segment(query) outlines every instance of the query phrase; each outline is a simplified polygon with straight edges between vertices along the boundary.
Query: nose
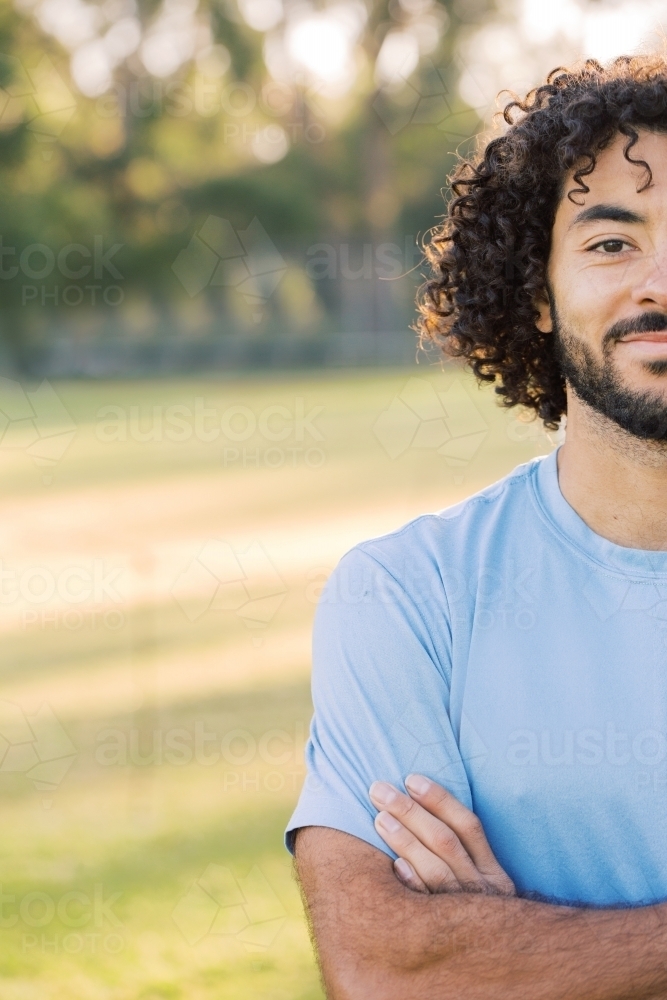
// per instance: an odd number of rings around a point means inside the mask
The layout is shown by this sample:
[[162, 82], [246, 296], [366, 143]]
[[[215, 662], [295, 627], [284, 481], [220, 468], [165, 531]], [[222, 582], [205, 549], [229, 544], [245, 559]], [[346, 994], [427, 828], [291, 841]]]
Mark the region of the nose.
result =
[[667, 244], [657, 252], [653, 254], [640, 280], [633, 289], [632, 294], [633, 302], [644, 309], [657, 309], [667, 313]]

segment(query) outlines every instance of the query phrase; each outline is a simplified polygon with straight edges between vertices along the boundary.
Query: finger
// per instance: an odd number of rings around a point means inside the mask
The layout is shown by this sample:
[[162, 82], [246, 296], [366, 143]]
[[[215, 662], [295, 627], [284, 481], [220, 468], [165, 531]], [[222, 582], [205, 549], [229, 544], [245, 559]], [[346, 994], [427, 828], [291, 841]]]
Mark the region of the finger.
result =
[[394, 862], [394, 869], [397, 876], [406, 886], [414, 891], [425, 893], [429, 892], [428, 888], [409, 862], [405, 859], [399, 857]]
[[382, 811], [375, 817], [375, 827], [380, 836], [396, 854], [408, 861], [430, 892], [437, 893], [461, 891], [461, 887], [453, 872], [445, 862], [430, 851], [405, 827], [397, 819], [387, 812]]
[[405, 785], [411, 797], [455, 832], [470, 857], [477, 867], [488, 867], [497, 862], [484, 833], [483, 827], [477, 816], [446, 789], [422, 775], [410, 773], [405, 780]]
[[[484, 877], [477, 869], [453, 830], [409, 796], [402, 793], [386, 782], [374, 782], [369, 792], [371, 799], [378, 809], [388, 812], [413, 834], [430, 852], [445, 862], [465, 891], [485, 891], [488, 885]], [[403, 851], [395, 851], [403, 857]]]
[[458, 800], [446, 789], [422, 775], [414, 774], [406, 776], [405, 785], [411, 797], [450, 828], [456, 835], [478, 871], [499, 891], [515, 892], [513, 883], [497, 860], [488, 842], [481, 822], [478, 817]]

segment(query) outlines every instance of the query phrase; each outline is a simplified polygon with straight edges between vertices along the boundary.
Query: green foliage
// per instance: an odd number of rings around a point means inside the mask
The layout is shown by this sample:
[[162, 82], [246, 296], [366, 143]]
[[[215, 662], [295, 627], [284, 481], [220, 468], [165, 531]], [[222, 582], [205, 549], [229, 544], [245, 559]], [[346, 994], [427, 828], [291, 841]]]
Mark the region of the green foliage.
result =
[[[228, 219], [238, 231], [257, 218], [283, 257], [303, 273], [307, 248], [320, 241], [397, 242], [428, 230], [443, 207], [440, 193], [459, 143], [478, 129], [479, 121], [456, 94], [457, 70], [452, 60], [460, 25], [454, 11], [435, 5], [450, 25], [437, 47], [401, 87], [379, 93], [371, 68], [386, 30], [400, 28], [405, 14], [396, 0], [373, 4], [359, 49], [364, 64], [351, 91], [334, 101], [306, 82], [276, 85], [263, 62], [263, 35], [245, 25], [233, 0], [216, 0], [208, 9], [214, 42], [229, 49], [231, 64], [224, 75], [210, 77], [192, 61], [165, 80], [152, 79], [132, 58], [117, 70], [115, 90], [96, 98], [82, 97], [70, 77], [66, 52], [39, 30], [34, 19], [3, 6], [0, 18], [0, 210], [2, 245], [20, 250], [35, 244], [46, 245], [54, 255], [72, 242], [90, 248], [96, 235], [108, 246], [122, 244], [117, 260], [122, 273], [123, 308], [112, 310], [99, 300], [75, 302], [91, 279], [71, 277], [70, 305], [55, 299], [55, 286], [64, 282], [56, 267], [34, 292], [25, 290], [25, 273], [8, 279], [10, 259], [0, 261], [0, 335], [13, 342], [43, 340], [56, 325], [68, 325], [86, 336], [98, 335], [100, 326], [112, 321], [141, 334], [130, 314], [192, 308], [170, 265], [210, 214]], [[259, 130], [278, 125], [287, 133], [291, 148], [280, 162], [260, 163], [252, 148]], [[50, 123], [51, 138], [39, 134], [38, 110], [50, 103], [59, 87], [65, 96]], [[43, 93], [28, 93], [22, 81], [47, 56], [52, 77], [42, 80]], [[222, 316], [235, 313], [228, 289], [207, 292], [209, 307]], [[312, 316], [326, 316], [333, 301], [321, 287], [312, 293], [319, 302]], [[415, 111], [416, 90], [440, 107]], [[156, 4], [143, 4], [140, 18], [146, 24], [157, 10]]]

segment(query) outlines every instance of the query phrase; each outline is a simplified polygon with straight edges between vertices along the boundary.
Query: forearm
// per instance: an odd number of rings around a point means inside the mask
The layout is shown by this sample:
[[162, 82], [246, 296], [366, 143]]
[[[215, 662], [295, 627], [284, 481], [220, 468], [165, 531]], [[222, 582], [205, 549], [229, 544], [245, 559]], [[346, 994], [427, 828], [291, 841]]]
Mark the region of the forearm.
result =
[[667, 995], [667, 912], [663, 906], [632, 910], [592, 910], [556, 906], [519, 899], [459, 893], [409, 899], [402, 919], [391, 930], [392, 941], [400, 956], [396, 976], [388, 969], [386, 999], [430, 996], [434, 1000], [464, 996], [469, 1000], [561, 1000], [566, 997], [587, 1000], [642, 1000]]
[[630, 910], [592, 910], [557, 906], [516, 898], [459, 893], [423, 896], [406, 888], [395, 878], [390, 859], [364, 844], [356, 850], [353, 860], [337, 860], [334, 873], [322, 861], [322, 837], [315, 857], [308, 848], [308, 831], [301, 831], [298, 847], [299, 870], [330, 1000], [448, 1000], [465, 996], [467, 1000], [645, 1000], [667, 995], [667, 908], [663, 905]]

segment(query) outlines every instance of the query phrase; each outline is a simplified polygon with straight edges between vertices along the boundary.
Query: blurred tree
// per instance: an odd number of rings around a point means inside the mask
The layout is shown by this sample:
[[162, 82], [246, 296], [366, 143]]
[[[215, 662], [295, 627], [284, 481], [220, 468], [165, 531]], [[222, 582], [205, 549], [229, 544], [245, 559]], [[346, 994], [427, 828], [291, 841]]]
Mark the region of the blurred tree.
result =
[[[457, 95], [457, 43], [471, 7], [461, 0], [449, 6], [434, 0], [335, 0], [327, 5], [264, 0], [165, 0], [136, 4], [134, 0], [21, 0], [0, 9], [0, 169], [2, 337], [17, 351], [60, 330], [101, 337], [108, 330], [145, 334], [249, 327], [257, 333], [316, 325], [324, 331], [336, 323], [335, 286], [319, 280], [311, 264], [330, 253], [332, 267], [340, 268], [342, 249], [353, 243], [377, 256], [386, 243], [402, 249], [394, 272], [408, 271], [420, 260], [414, 243], [443, 209], [439, 194], [457, 146], [479, 128], [479, 117]], [[269, 309], [257, 307], [287, 274]]]

